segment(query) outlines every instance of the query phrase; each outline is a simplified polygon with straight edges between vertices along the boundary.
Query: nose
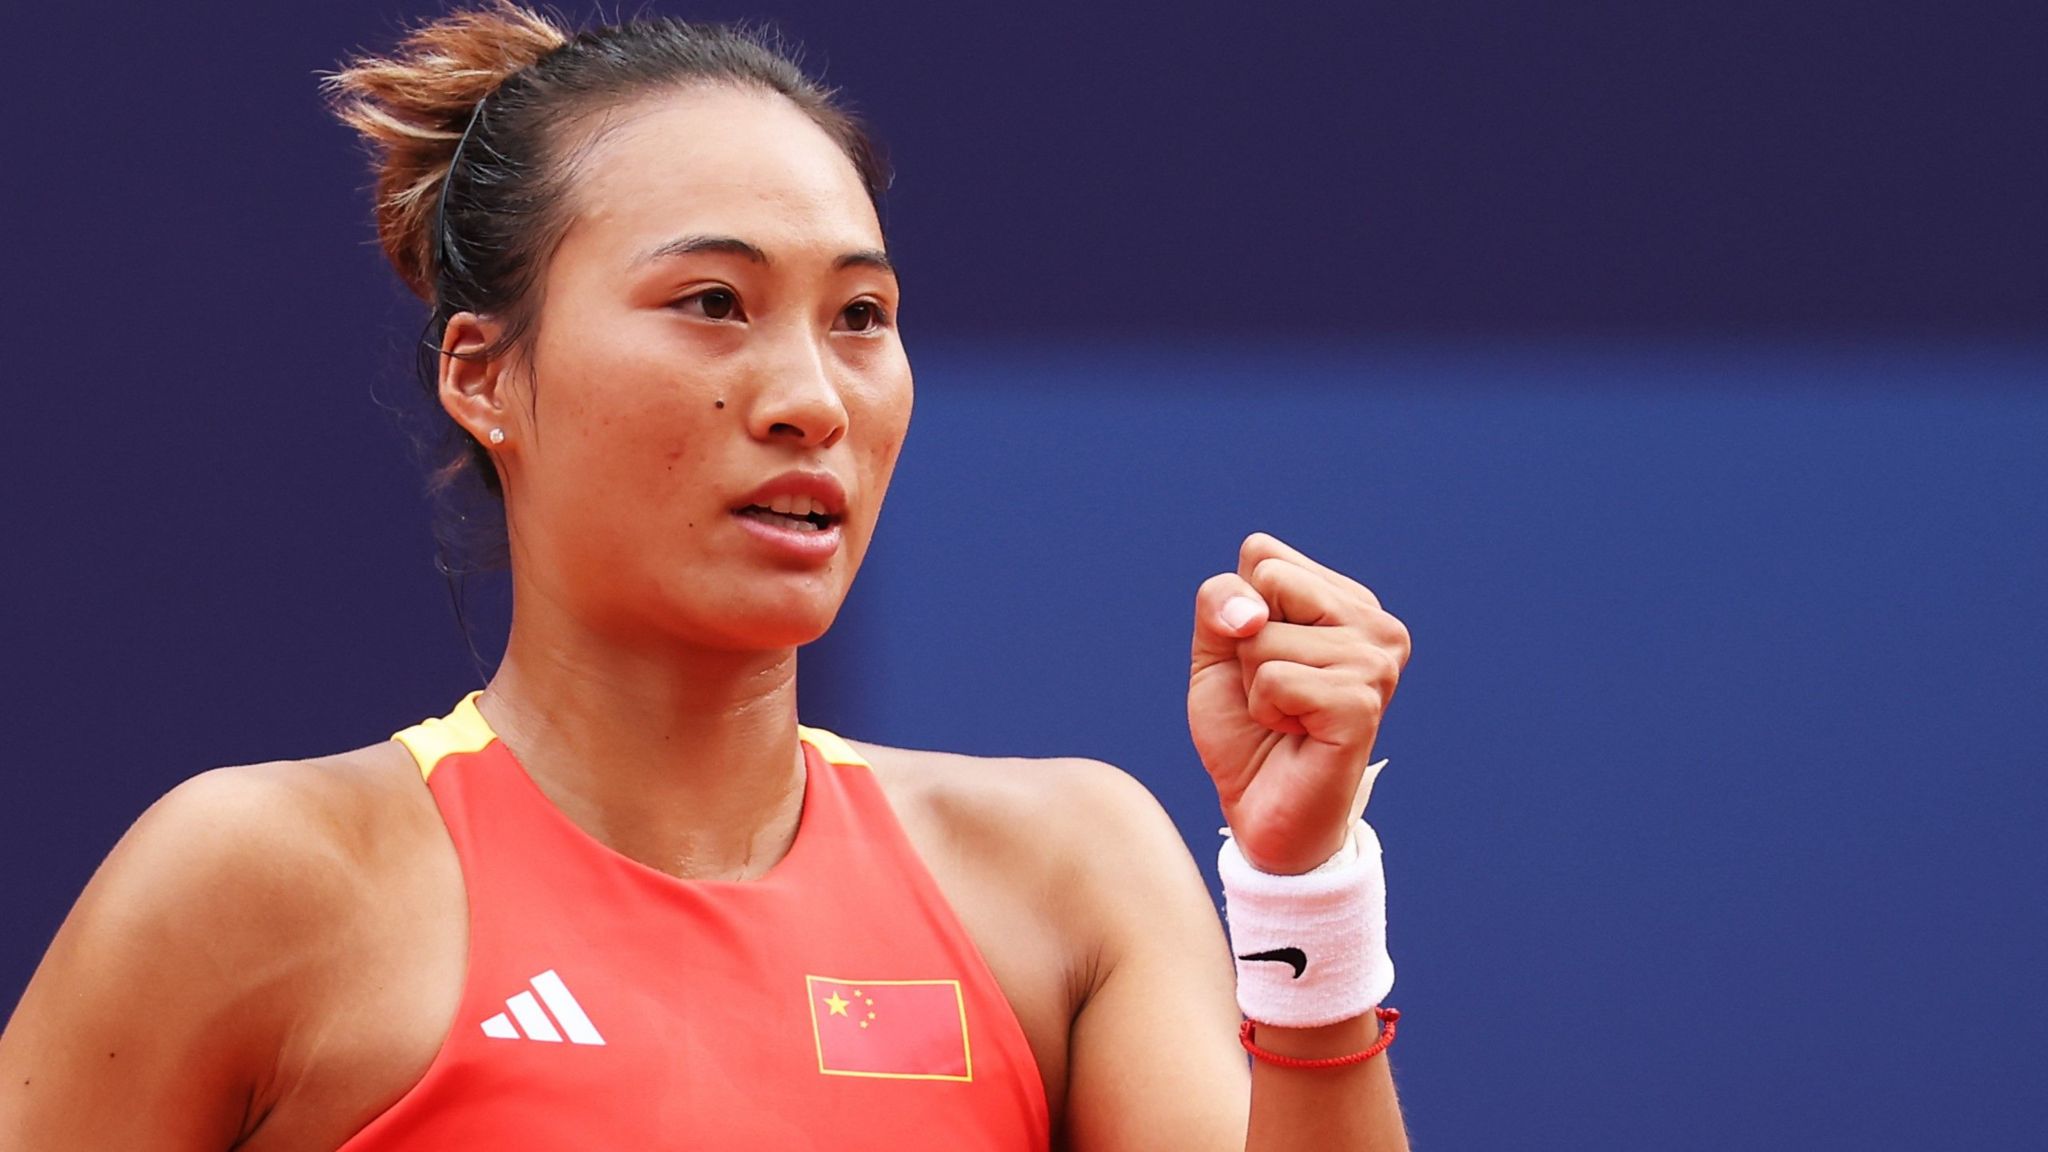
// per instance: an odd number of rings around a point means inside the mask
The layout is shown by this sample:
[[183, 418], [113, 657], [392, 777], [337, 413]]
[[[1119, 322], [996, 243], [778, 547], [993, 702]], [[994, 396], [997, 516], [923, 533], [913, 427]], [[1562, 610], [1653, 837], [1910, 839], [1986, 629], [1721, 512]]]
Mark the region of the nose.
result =
[[812, 337], [792, 333], [778, 343], [778, 350], [762, 367], [762, 380], [747, 418], [750, 434], [766, 443], [780, 441], [807, 448], [830, 448], [844, 436], [850, 418], [825, 349]]

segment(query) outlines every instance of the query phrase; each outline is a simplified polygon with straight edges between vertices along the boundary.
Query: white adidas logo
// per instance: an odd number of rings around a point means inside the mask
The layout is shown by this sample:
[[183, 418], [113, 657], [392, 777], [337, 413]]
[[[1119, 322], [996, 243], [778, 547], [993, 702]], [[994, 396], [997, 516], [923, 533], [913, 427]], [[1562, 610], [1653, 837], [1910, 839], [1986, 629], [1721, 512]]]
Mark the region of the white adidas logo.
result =
[[531, 991], [523, 991], [505, 1001], [510, 1014], [499, 1013], [484, 1021], [480, 1027], [486, 1036], [497, 1039], [512, 1040], [526, 1039], [552, 1043], [563, 1042], [565, 1033], [572, 1044], [601, 1046], [606, 1043], [557, 973], [551, 969], [531, 978]]

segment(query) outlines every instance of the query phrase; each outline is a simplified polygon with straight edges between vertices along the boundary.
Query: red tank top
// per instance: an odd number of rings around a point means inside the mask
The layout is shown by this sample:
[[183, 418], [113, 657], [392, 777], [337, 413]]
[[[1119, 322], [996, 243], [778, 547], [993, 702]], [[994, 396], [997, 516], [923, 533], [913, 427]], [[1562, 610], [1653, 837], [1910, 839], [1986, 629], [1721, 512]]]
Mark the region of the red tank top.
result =
[[765, 877], [749, 882], [678, 880], [615, 853], [584, 833], [546, 799], [477, 711], [472, 693], [451, 714], [396, 734], [417, 760], [459, 855], [471, 920], [466, 978], [453, 1027], [420, 1083], [344, 1145], [344, 1152], [631, 1150], [1043, 1151], [1049, 1147], [1048, 1115], [1039, 1072], [1021, 1029], [993, 977], [900, 827], [865, 761], [833, 734], [800, 728], [807, 772], [799, 827], [791, 850]]

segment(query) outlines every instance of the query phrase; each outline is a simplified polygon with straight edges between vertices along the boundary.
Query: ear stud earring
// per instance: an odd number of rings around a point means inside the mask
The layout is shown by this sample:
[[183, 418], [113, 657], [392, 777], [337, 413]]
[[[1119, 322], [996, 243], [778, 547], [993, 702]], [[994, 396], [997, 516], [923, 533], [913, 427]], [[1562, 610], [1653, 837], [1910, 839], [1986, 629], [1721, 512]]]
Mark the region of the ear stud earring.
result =
[[502, 444], [506, 438], [504, 431], [501, 427], [495, 427], [490, 430], [488, 437], [489, 442], [494, 445]]

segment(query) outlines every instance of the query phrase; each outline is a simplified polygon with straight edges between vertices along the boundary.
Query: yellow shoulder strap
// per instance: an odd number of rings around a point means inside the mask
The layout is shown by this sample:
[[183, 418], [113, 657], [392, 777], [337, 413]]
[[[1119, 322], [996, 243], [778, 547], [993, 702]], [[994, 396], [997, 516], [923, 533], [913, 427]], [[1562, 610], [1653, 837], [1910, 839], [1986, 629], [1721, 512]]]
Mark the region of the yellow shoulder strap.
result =
[[485, 747], [496, 737], [474, 703], [481, 694], [480, 689], [463, 697], [446, 717], [430, 718], [396, 733], [391, 737], [409, 749], [424, 779], [429, 777], [440, 760], [448, 755], [472, 753]]
[[872, 767], [869, 763], [844, 740], [836, 734], [825, 730], [799, 725], [798, 732], [800, 740], [813, 746], [830, 763], [843, 766]]
[[[431, 718], [393, 734], [393, 738], [405, 746], [412, 755], [424, 778], [429, 777], [440, 760], [449, 755], [472, 753], [483, 749], [496, 737], [474, 703], [482, 692], [478, 690], [465, 696], [446, 717]], [[871, 768], [869, 763], [844, 740], [830, 731], [798, 725], [799, 740], [811, 744], [831, 764]]]

